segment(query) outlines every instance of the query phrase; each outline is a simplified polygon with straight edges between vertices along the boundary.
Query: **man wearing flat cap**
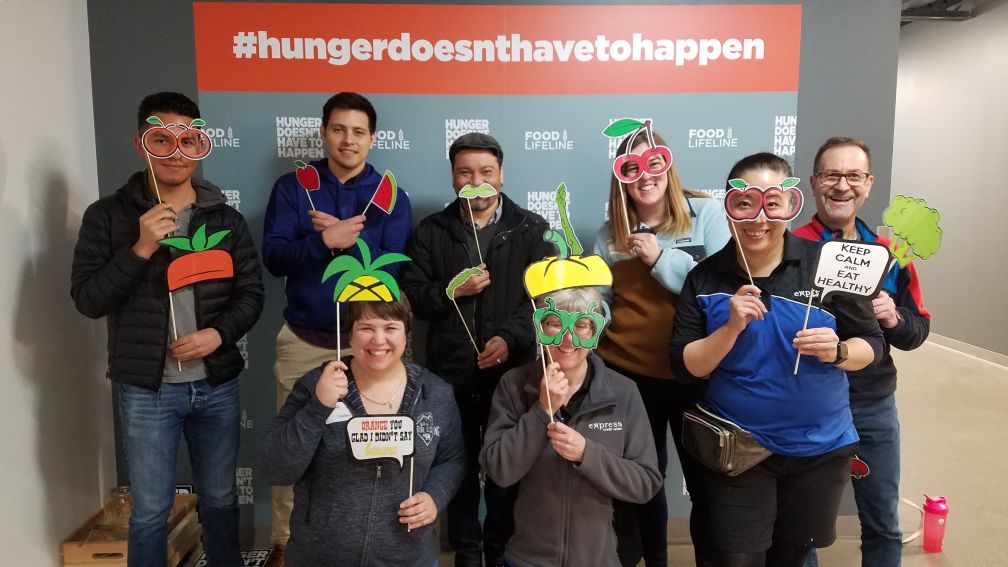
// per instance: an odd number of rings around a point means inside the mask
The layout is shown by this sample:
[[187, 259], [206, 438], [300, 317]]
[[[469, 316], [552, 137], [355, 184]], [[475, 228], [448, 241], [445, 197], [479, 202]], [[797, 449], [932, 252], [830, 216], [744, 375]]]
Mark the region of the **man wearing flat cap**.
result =
[[[478, 456], [493, 394], [503, 372], [535, 359], [535, 336], [531, 320], [533, 308], [521, 282], [526, 265], [552, 254], [552, 247], [542, 238], [549, 225], [543, 218], [522, 208], [500, 191], [504, 181], [503, 151], [497, 140], [484, 133], [466, 133], [454, 141], [449, 150], [453, 188], [457, 198], [443, 210], [422, 220], [414, 233], [408, 254], [413, 261], [405, 266], [401, 287], [409, 298], [417, 317], [429, 323], [426, 341], [426, 366], [453, 386], [460, 413], [469, 464], [465, 479], [447, 510], [449, 540], [456, 553], [456, 567], [479, 567], [484, 555], [488, 566], [503, 565], [504, 545], [511, 534], [511, 502], [506, 489], [485, 478], [486, 517], [482, 529], [478, 520], [480, 493]], [[446, 292], [455, 276], [474, 266], [481, 271], [453, 289], [451, 301]]]

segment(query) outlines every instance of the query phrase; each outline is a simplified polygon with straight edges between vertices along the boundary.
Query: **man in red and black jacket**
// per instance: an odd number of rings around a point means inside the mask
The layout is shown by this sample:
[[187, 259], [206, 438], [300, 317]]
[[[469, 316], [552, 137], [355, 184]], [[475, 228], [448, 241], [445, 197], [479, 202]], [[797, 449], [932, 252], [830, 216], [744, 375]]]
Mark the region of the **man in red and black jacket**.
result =
[[[885, 351], [879, 363], [857, 372], [849, 372], [850, 404], [855, 426], [861, 439], [858, 456], [871, 468], [868, 475], [854, 480], [853, 486], [862, 528], [862, 566], [888, 567], [901, 565], [902, 535], [898, 522], [900, 464], [899, 449], [899, 424], [895, 401], [897, 371], [890, 353], [890, 346], [903, 350], [914, 350], [928, 338], [931, 315], [924, 307], [917, 274], [912, 263], [902, 268], [897, 263], [885, 277], [882, 293], [873, 301], [875, 314], [885, 338]], [[874, 179], [871, 170], [870, 150], [864, 142], [853, 138], [835, 137], [826, 141], [818, 150], [810, 183], [818, 211], [811, 222], [793, 231], [796, 236], [818, 241], [836, 238], [888, 244], [887, 240], [873, 233], [857, 214], [870, 193]], [[813, 552], [805, 567], [817, 564]]]

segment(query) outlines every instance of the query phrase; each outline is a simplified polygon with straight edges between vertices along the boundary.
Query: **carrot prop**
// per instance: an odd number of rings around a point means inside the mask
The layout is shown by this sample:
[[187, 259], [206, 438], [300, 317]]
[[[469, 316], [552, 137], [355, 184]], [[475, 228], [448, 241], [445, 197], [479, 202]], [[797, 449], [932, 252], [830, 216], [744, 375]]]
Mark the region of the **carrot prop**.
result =
[[396, 180], [391, 171], [386, 170], [371, 199], [361, 214], [365, 215], [370, 206], [373, 204], [387, 214], [391, 214], [397, 199], [397, 185]]
[[477, 354], [479, 354], [480, 350], [476, 343], [473, 335], [469, 328], [465, 318], [454, 296], [456, 289], [462, 285], [472, 277], [484, 274], [486, 272], [478, 267], [473, 267], [464, 270], [455, 276], [449, 283], [445, 290], [446, 294], [455, 307]]
[[[321, 281], [325, 282], [338, 274], [342, 274], [336, 282], [332, 298], [337, 305], [337, 347], [339, 350], [340, 317], [339, 302], [370, 301], [390, 302], [399, 300], [400, 292], [397, 282], [389, 273], [379, 269], [391, 264], [411, 260], [407, 256], [397, 253], [387, 253], [373, 260], [370, 248], [363, 239], [357, 238], [356, 242], [361, 255], [361, 261], [347, 253], [336, 257], [326, 267]], [[337, 352], [337, 361], [341, 357]]]
[[[196, 161], [205, 158], [212, 151], [212, 141], [201, 129], [205, 124], [204, 120], [197, 118], [188, 125], [177, 123], [165, 124], [159, 117], [151, 115], [145, 121], [153, 126], [143, 132], [140, 143], [144, 149], [156, 196], [159, 204], [163, 203], [154, 173], [151, 158], [166, 159], [178, 154], [187, 159]], [[172, 288], [169, 289], [170, 316], [174, 340], [178, 340], [178, 334], [174, 309]], [[182, 371], [181, 361], [177, 361], [179, 371]]]
[[459, 192], [458, 197], [465, 200], [468, 208], [480, 264], [484, 263], [482, 256], [477, 233], [477, 229], [473, 215], [471, 200], [475, 198], [488, 198], [498, 194], [497, 189], [488, 183], [484, 183], [478, 186], [474, 186], [470, 184], [465, 185]]

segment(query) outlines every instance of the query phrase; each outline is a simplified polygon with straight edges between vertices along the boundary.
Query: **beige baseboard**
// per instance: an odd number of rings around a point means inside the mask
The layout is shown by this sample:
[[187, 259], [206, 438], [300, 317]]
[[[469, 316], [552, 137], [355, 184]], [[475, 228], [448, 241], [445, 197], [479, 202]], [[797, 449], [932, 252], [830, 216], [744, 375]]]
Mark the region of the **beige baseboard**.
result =
[[936, 345], [956, 351], [990, 363], [996, 364], [1001, 366], [1008, 367], [1008, 355], [1006, 355], [985, 349], [954, 339], [941, 335], [930, 333], [927, 341]]

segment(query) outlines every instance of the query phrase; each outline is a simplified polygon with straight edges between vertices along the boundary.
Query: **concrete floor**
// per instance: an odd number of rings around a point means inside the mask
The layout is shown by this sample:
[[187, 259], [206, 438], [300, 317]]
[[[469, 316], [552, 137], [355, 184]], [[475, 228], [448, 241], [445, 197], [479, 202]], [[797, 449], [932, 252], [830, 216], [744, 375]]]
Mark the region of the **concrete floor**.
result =
[[[900, 376], [897, 400], [902, 430], [902, 495], [913, 502], [922, 503], [924, 493], [946, 496], [949, 500], [950, 512], [943, 551], [936, 554], [924, 553], [919, 538], [904, 547], [903, 567], [999, 567], [1008, 565], [1008, 552], [1001, 547], [1008, 539], [1008, 454], [1008, 368], [929, 342], [910, 354], [893, 350]], [[842, 518], [839, 533], [847, 533], [832, 546], [819, 552], [821, 566], [855, 567], [860, 565], [860, 552], [854, 518]], [[692, 548], [688, 545], [669, 545], [669, 566], [693, 566]], [[904, 504], [901, 510], [903, 530], [908, 534], [918, 529], [920, 513]], [[443, 554], [441, 567], [453, 567], [453, 561], [448, 554]]]
[[[912, 501], [922, 503], [924, 493], [948, 496], [950, 512], [943, 553], [923, 553], [919, 539], [904, 547], [904, 567], [988, 567], [1008, 565], [1007, 553], [1001, 547], [1008, 539], [1008, 483], [1003, 482], [1008, 473], [1008, 411], [1008, 368], [929, 342], [911, 353], [893, 351], [900, 375], [897, 399], [902, 427], [902, 495]], [[855, 517], [842, 517], [837, 525], [841, 538], [831, 547], [820, 551], [821, 566], [855, 567], [861, 564]], [[693, 566], [691, 545], [669, 545], [669, 564], [675, 566]], [[904, 504], [901, 515], [904, 532], [911, 533], [919, 526], [919, 512]], [[454, 567], [450, 554], [442, 554], [441, 567]]]

